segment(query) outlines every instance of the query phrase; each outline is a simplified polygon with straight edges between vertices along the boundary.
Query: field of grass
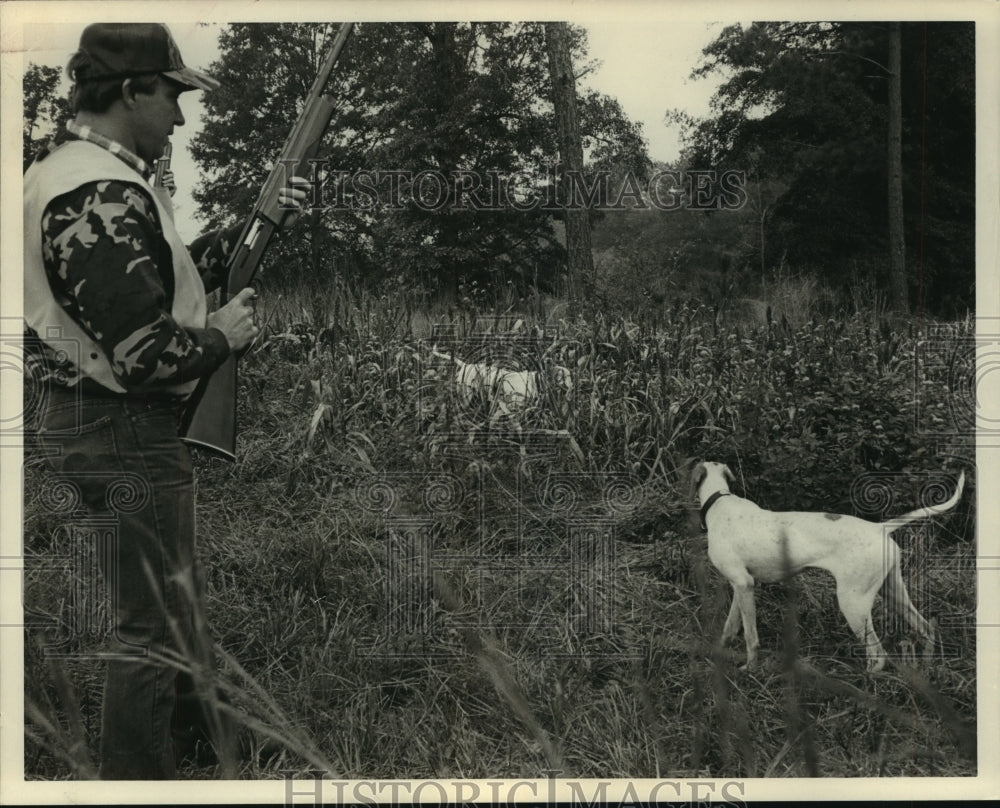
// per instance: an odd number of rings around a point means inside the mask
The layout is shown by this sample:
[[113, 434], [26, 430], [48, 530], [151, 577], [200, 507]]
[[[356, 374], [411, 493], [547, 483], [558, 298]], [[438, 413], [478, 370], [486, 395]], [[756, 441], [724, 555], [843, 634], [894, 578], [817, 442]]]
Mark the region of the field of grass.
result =
[[[298, 294], [264, 304], [265, 334], [241, 363], [240, 458], [234, 466], [202, 455], [198, 460], [199, 539], [208, 588], [207, 615], [220, 649], [219, 685], [259, 738], [280, 740], [280, 755], [231, 770], [187, 768], [181, 776], [265, 778], [316, 768], [347, 778], [587, 777], [966, 776], [976, 774], [975, 485], [973, 440], [952, 427], [962, 413], [955, 382], [967, 377], [972, 323], [887, 325], [861, 315], [750, 327], [678, 305], [641, 324], [601, 312], [575, 313], [542, 302], [489, 315], [462, 308], [430, 314], [403, 298]], [[879, 675], [868, 675], [825, 573], [811, 571], [786, 584], [757, 587], [762, 666], [742, 671], [742, 647], [715, 649], [729, 602], [729, 586], [710, 565], [685, 476], [693, 458], [727, 461], [739, 477], [736, 491], [772, 509], [826, 510], [878, 518], [903, 512], [951, 487], [960, 468], [971, 478], [960, 506], [944, 517], [896, 533], [913, 602], [947, 639], [931, 658], [916, 658], [904, 632], [879, 628], [893, 662]], [[45, 660], [31, 638], [26, 644], [26, 774], [34, 779], [81, 776], [96, 753], [101, 671], [94, 659]], [[511, 415], [496, 415], [487, 396], [461, 399], [450, 382], [454, 369], [433, 350], [458, 357], [550, 374], [554, 364], [571, 370], [572, 390], [546, 385], [538, 401]], [[30, 562], [65, 540], [37, 498], [45, 480], [32, 466], [26, 470], [26, 550]], [[55, 618], [69, 608], [62, 584], [28, 574], [27, 602]]]

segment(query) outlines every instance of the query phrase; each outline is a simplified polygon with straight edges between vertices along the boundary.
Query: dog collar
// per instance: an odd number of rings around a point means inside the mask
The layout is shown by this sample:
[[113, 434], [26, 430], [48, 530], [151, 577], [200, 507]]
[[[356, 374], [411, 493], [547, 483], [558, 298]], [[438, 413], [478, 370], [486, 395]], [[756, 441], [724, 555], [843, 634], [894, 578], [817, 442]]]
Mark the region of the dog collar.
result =
[[720, 498], [731, 494], [731, 492], [725, 491], [715, 491], [705, 502], [700, 511], [700, 517], [701, 527], [703, 531], [707, 531], [707, 527], [705, 519], [708, 511], [715, 503]]

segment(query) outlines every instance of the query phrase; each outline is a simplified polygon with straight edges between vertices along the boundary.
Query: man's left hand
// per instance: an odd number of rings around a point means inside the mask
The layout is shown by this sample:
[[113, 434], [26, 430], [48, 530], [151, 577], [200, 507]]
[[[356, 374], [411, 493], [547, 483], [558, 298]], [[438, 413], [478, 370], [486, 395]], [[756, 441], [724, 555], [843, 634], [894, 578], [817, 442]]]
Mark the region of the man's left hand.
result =
[[289, 211], [283, 222], [282, 227], [286, 228], [291, 226], [296, 222], [305, 206], [305, 201], [312, 183], [306, 179], [294, 176], [289, 178], [289, 185], [278, 192], [278, 198], [279, 206], [283, 209]]
[[176, 193], [177, 187], [173, 172], [168, 168], [163, 171], [161, 182], [161, 187], [167, 190], [170, 197], [173, 197]]

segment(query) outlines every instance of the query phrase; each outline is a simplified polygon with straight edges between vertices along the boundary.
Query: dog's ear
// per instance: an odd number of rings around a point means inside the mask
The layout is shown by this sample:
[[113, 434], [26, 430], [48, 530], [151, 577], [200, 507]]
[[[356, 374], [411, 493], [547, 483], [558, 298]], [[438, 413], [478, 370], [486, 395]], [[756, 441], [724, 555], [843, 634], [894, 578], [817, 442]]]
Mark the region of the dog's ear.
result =
[[693, 469], [691, 478], [690, 495], [691, 498], [695, 498], [698, 492], [698, 488], [705, 477], [707, 473], [704, 463], [700, 462]]
[[725, 479], [730, 482], [735, 484], [736, 479], [733, 473], [726, 464], [723, 469], [723, 474]]

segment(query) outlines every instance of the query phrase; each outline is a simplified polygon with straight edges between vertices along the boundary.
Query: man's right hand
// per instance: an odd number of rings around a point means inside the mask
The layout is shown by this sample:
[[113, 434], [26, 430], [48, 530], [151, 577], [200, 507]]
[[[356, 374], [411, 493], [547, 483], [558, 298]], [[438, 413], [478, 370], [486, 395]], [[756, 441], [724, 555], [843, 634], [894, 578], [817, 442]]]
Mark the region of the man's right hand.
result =
[[225, 335], [231, 351], [236, 352], [241, 350], [247, 346], [259, 332], [259, 328], [255, 325], [253, 302], [256, 296], [254, 290], [248, 287], [244, 289], [218, 310], [208, 315], [207, 326], [218, 329]]

